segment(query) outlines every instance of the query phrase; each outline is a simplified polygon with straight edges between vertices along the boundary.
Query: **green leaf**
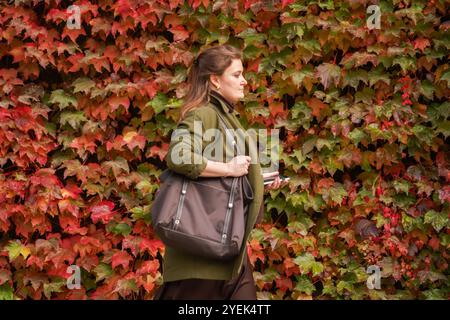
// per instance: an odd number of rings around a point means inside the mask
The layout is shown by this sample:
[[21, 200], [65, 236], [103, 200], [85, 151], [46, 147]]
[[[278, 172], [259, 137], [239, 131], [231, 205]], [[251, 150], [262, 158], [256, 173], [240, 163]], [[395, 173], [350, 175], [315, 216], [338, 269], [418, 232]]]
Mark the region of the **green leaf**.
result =
[[305, 214], [300, 214], [296, 217], [296, 221], [290, 222], [287, 226], [289, 233], [297, 233], [302, 235], [305, 236], [308, 234], [309, 229], [315, 225], [315, 223]]
[[405, 210], [405, 211], [409, 209], [412, 205], [417, 202], [417, 198], [413, 195], [399, 194], [394, 194], [392, 198], [394, 199], [394, 203], [399, 207]]
[[94, 85], [96, 85], [94, 81], [88, 78], [77, 78], [72, 84], [73, 87], [74, 85], [74, 93], [81, 92], [88, 94], [90, 90], [96, 86]]
[[136, 189], [140, 191], [143, 195], [146, 195], [150, 193], [154, 193], [158, 188], [158, 185], [154, 183], [151, 183], [149, 180], [145, 179], [136, 184]]
[[145, 105], [147, 106], [151, 106], [155, 112], [157, 114], [161, 113], [164, 109], [168, 108], [168, 103], [169, 99], [168, 98], [164, 93], [158, 92], [154, 98]]
[[9, 260], [12, 261], [16, 259], [19, 255], [22, 255], [25, 260], [31, 253], [30, 249], [25, 246], [21, 244], [21, 242], [17, 240], [18, 241], [10, 241], [8, 245], [5, 247], [8, 252]]
[[333, 146], [337, 143], [336, 142], [328, 139], [324, 139], [318, 138], [316, 142], [316, 149], [320, 151], [325, 145], [329, 150], [333, 150]]
[[314, 77], [314, 73], [312, 67], [313, 66], [307, 65], [300, 70], [299, 71], [295, 69], [287, 69], [286, 72], [283, 72], [282, 77], [283, 81], [289, 77], [291, 77], [292, 80], [294, 84], [298, 87], [301, 85], [305, 77]]
[[245, 28], [244, 30], [235, 36], [244, 39], [245, 45], [256, 44], [264, 43], [266, 39], [266, 35], [263, 33], [258, 33], [255, 29], [251, 28]]
[[432, 140], [434, 136], [433, 131], [431, 128], [423, 126], [423, 125], [416, 124], [412, 129], [412, 130], [414, 134], [419, 140], [424, 142], [429, 145], [433, 144], [432, 143]]
[[413, 70], [416, 66], [416, 60], [413, 58], [407, 56], [403, 56], [401, 57], [395, 58], [393, 61], [393, 65], [397, 64], [400, 65], [400, 66], [403, 71]]
[[45, 295], [47, 299], [51, 299], [51, 296], [53, 292], [63, 292], [64, 290], [64, 288], [62, 288], [66, 285], [66, 281], [62, 280], [58, 281], [49, 283], [44, 283], [43, 287], [44, 291], [44, 295]]
[[369, 84], [371, 88], [376, 82], [381, 81], [385, 82], [388, 85], [390, 85], [390, 74], [380, 65], [373, 69], [369, 72]]
[[435, 91], [435, 88], [433, 84], [428, 80], [423, 80], [425, 81], [422, 81], [419, 88], [420, 88], [420, 93], [428, 99], [431, 100], [433, 99], [433, 95]]
[[359, 69], [355, 70], [348, 70], [344, 78], [343, 79], [343, 86], [347, 86], [347, 85], [352, 87], [356, 90], [359, 85], [360, 80], [361, 81], [367, 85], [368, 85], [368, 72], [362, 69]]
[[276, 270], [269, 268], [265, 270], [264, 274], [262, 274], [262, 280], [265, 282], [271, 282], [275, 280], [279, 275], [279, 274]]
[[52, 91], [49, 101], [49, 103], [54, 104], [59, 104], [60, 109], [64, 109], [70, 105], [77, 107], [78, 103], [76, 98], [65, 93], [63, 89], [60, 89]]
[[112, 291], [114, 292], [118, 292], [121, 297], [124, 298], [128, 296], [129, 296], [132, 292], [137, 294], [138, 290], [137, 284], [135, 279], [121, 279], [119, 280], [118, 280], [114, 290]]
[[447, 82], [447, 86], [450, 87], [450, 69], [448, 69], [448, 70], [442, 73], [441, 76], [440, 80], [442, 81], [446, 81]]
[[341, 183], [335, 183], [335, 185], [330, 188], [330, 191], [331, 199], [335, 202], [341, 205], [343, 198], [348, 196], [348, 194], [344, 187]]
[[446, 234], [440, 233], [439, 236], [441, 245], [444, 247], [448, 247], [450, 244], [450, 234]]
[[375, 96], [375, 91], [372, 89], [367, 87], [363, 87], [365, 88], [361, 91], [356, 92], [355, 97], [355, 102], [363, 101], [365, 104], [371, 105], [373, 100]]
[[[410, 232], [416, 229], [423, 230], [424, 230], [423, 219], [423, 217], [412, 217], [404, 213], [402, 215], [402, 225], [404, 229], [406, 232]], [[379, 227], [381, 227], [377, 225], [379, 224], [376, 225]]]
[[299, 275], [301, 276], [296, 276], [297, 282], [297, 283], [294, 289], [296, 291], [303, 292], [309, 295], [310, 295], [315, 291], [315, 287], [310, 279], [307, 275]]
[[267, 210], [269, 211], [270, 209], [275, 208], [278, 213], [282, 213], [286, 205], [286, 200], [281, 197], [277, 197], [274, 199], [269, 199], [267, 206]]
[[124, 172], [129, 173], [129, 168], [127, 160], [125, 158], [118, 156], [115, 160], [107, 161], [106, 161], [102, 163], [102, 167], [106, 168], [107, 169], [112, 169], [113, 173], [116, 178], [120, 175], [120, 173], [124, 171]]
[[435, 289], [426, 290], [422, 292], [420, 292], [424, 295], [426, 300], [447, 300], [448, 298], [448, 290], [445, 288], [439, 289], [441, 288], [433, 288]]
[[364, 188], [363, 188], [358, 191], [357, 196], [354, 201], [352, 206], [365, 205], [367, 204], [367, 200], [366, 202], [365, 197], [368, 197], [370, 201], [372, 198], [373, 200], [373, 195], [371, 191], [367, 190]]
[[441, 133], [442, 133], [445, 138], [448, 138], [446, 137], [450, 136], [450, 121], [442, 121], [444, 122], [439, 122], [436, 129], [436, 132]]
[[447, 226], [448, 222], [448, 214], [445, 212], [437, 212], [434, 210], [430, 210], [425, 214], [425, 218], [424, 222], [432, 225], [434, 229], [438, 232], [443, 228]]
[[113, 273], [113, 271], [112, 267], [108, 264], [104, 263], [101, 263], [95, 267], [94, 272], [96, 275], [96, 282], [109, 278]]
[[306, 155], [312, 151], [316, 145], [316, 144], [318, 137], [311, 137], [311, 138], [305, 141], [302, 145], [302, 154], [305, 155]]
[[3, 283], [5, 284], [0, 285], [0, 300], [14, 300], [15, 298], [13, 291], [8, 282]]
[[132, 213], [132, 217], [135, 221], [139, 219], [142, 219], [148, 225], [151, 221], [151, 214], [150, 210], [151, 206], [149, 205], [145, 205], [147, 206], [139, 207], [135, 207], [130, 210]]
[[393, 181], [393, 185], [396, 192], [403, 192], [407, 194], [409, 193], [409, 189], [411, 188], [411, 184], [407, 181], [403, 179], [400, 179]]
[[358, 128], [356, 128], [349, 132], [349, 137], [353, 142], [356, 146], [364, 139], [368, 140], [368, 136], [365, 132]]
[[118, 223], [117, 226], [116, 224], [112, 230], [113, 233], [117, 235], [118, 234], [124, 235], [125, 236], [129, 235], [131, 233], [132, 229], [128, 224], [124, 223]]
[[325, 283], [322, 291], [322, 295], [328, 295], [332, 297], [336, 297], [337, 292], [336, 287], [336, 285], [331, 281], [325, 281]]
[[59, 123], [62, 125], [66, 125], [64, 124], [68, 123], [73, 127], [71, 128], [77, 129], [80, 125], [83, 122], [88, 120], [85, 116], [83, 111], [65, 111], [61, 113]]
[[316, 276], [323, 272], [324, 268], [322, 263], [316, 261], [313, 255], [312, 254], [307, 252], [300, 256], [297, 257], [292, 261], [300, 267], [302, 272], [305, 273], [312, 271], [313, 276]]

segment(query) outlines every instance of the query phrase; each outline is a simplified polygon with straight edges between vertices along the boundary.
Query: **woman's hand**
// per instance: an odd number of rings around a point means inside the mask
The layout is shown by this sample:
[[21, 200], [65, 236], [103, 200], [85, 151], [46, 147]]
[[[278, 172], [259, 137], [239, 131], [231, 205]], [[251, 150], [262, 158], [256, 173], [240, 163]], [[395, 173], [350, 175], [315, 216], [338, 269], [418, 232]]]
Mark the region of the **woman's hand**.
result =
[[250, 164], [251, 158], [252, 157], [241, 155], [239, 155], [230, 160], [228, 163], [226, 163], [228, 169], [227, 172], [227, 176], [236, 177], [242, 176], [248, 174], [248, 169]]
[[270, 184], [265, 186], [264, 191], [273, 190], [283, 187], [288, 184], [288, 181], [282, 181], [279, 177], [279, 173], [278, 171], [274, 171], [274, 172], [263, 173], [263, 179], [272, 178], [270, 177], [275, 177], [275, 181]]

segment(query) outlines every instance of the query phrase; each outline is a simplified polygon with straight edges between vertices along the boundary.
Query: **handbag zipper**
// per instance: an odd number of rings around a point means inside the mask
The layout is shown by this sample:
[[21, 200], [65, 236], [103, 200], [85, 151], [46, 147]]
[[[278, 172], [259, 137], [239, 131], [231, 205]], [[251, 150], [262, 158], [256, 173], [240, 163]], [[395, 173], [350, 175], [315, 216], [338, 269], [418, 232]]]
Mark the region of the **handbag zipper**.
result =
[[231, 218], [231, 215], [233, 206], [235, 190], [238, 178], [234, 178], [233, 181], [231, 189], [230, 196], [227, 207], [227, 211], [225, 219], [221, 242], [224, 245], [227, 239], [227, 232]]
[[175, 218], [173, 230], [177, 230], [180, 222], [181, 215], [187, 187], [189, 182], [185, 179], [184, 178], [183, 182], [180, 199], [179, 199], [176, 216]]

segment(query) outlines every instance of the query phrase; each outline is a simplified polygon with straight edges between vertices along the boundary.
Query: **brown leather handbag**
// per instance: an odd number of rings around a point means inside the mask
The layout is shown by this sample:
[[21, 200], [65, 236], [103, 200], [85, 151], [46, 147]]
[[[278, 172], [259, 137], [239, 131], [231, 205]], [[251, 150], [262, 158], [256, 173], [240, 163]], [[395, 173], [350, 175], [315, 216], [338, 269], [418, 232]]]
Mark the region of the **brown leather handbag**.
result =
[[[246, 175], [238, 177], [199, 177], [194, 180], [168, 169], [160, 175], [161, 185], [156, 194], [151, 210], [153, 228], [164, 244], [178, 250], [205, 257], [222, 260], [227, 260], [237, 256], [243, 244], [246, 220], [246, 215], [248, 207], [253, 199], [253, 191]], [[220, 125], [227, 129], [222, 117], [218, 112]], [[235, 148], [237, 153], [240, 154], [238, 143], [233, 143]], [[232, 136], [227, 142], [233, 141]], [[229, 131], [223, 130], [229, 135]]]

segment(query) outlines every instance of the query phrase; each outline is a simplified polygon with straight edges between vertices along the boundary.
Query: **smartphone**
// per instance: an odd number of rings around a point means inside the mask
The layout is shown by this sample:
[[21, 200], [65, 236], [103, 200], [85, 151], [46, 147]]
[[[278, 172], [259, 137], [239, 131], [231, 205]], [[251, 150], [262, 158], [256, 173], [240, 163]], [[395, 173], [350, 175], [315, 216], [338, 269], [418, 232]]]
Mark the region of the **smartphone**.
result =
[[[264, 180], [264, 185], [267, 185], [273, 183], [275, 181], [276, 175], [275, 177], [271, 177]], [[289, 181], [290, 179], [289, 177], [281, 175], [277, 176], [280, 178], [282, 182]]]

